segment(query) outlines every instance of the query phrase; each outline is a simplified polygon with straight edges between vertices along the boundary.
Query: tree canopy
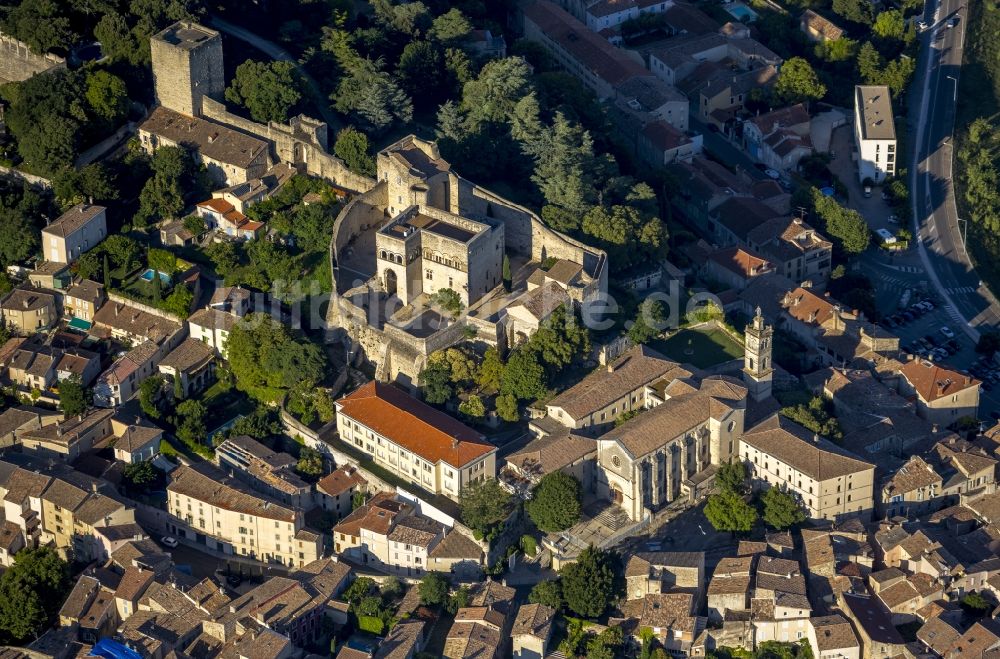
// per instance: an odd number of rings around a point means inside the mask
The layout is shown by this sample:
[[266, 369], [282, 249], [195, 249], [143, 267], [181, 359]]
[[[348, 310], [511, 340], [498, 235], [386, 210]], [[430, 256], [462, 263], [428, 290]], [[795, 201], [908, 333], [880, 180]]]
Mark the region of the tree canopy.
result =
[[15, 555], [13, 565], [0, 576], [0, 635], [7, 644], [21, 643], [32, 640], [44, 631], [60, 608], [70, 587], [69, 567], [51, 547], [42, 547], [35, 549], [25, 548]]
[[301, 100], [300, 84], [293, 63], [284, 61], [259, 62], [251, 60], [247, 60], [237, 67], [234, 78], [225, 92], [226, 99], [247, 109], [254, 120], [263, 123], [272, 122], [285, 123]]
[[577, 561], [563, 568], [560, 573], [564, 600], [568, 609], [581, 617], [590, 618], [599, 618], [620, 594], [621, 586], [616, 575], [617, 563], [617, 555], [597, 549], [591, 545], [580, 553]]
[[555, 532], [567, 529], [579, 521], [581, 509], [581, 489], [579, 481], [572, 476], [559, 471], [555, 471], [544, 476], [533, 490], [532, 498], [524, 505], [528, 515], [539, 529], [546, 532]]
[[824, 97], [827, 90], [812, 67], [806, 59], [799, 57], [793, 57], [786, 61], [781, 67], [774, 89], [775, 93], [781, 101], [790, 104], [818, 100]]
[[730, 490], [723, 490], [709, 496], [703, 512], [708, 520], [717, 531], [726, 531], [734, 533], [746, 533], [751, 530], [758, 517], [757, 511], [744, 500], [742, 496]]
[[86, 411], [90, 403], [88, 390], [82, 385], [79, 376], [73, 376], [64, 380], [59, 383], [59, 406], [66, 416], [70, 417], [79, 415]]
[[761, 497], [763, 508], [762, 518], [767, 525], [779, 530], [783, 530], [805, 521], [806, 515], [799, 501], [791, 494], [773, 486], [765, 490]]
[[488, 539], [492, 532], [500, 525], [506, 521], [513, 508], [513, 498], [511, 494], [502, 488], [496, 479], [489, 478], [471, 484], [461, 490], [459, 502], [462, 520], [465, 524], [479, 535]]
[[262, 314], [250, 314], [234, 326], [227, 341], [227, 356], [238, 388], [259, 400], [267, 402], [277, 400], [296, 383], [307, 382], [315, 385], [323, 380], [327, 363], [326, 356], [318, 346], [307, 340], [294, 338], [287, 327]]

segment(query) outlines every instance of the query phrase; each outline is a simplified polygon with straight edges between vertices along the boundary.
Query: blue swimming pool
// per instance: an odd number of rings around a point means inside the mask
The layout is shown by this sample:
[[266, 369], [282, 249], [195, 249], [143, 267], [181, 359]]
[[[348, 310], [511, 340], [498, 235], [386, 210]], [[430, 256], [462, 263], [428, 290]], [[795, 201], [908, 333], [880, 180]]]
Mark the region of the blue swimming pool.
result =
[[728, 13], [741, 22], [749, 23], [755, 21], [759, 15], [749, 7], [741, 3], [735, 3], [725, 8]]
[[[150, 268], [147, 268], [140, 276], [140, 278], [148, 282], [152, 282], [154, 277], [157, 272]], [[166, 285], [170, 284], [171, 280], [170, 275], [162, 272], [158, 272], [161, 282]]]

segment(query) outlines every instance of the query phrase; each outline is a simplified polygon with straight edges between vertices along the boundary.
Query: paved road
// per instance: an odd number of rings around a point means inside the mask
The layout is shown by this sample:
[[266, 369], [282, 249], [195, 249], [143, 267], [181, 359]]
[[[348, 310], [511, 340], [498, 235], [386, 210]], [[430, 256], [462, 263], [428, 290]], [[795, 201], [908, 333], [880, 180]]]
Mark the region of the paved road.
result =
[[211, 26], [242, 41], [247, 42], [273, 59], [292, 63], [306, 84], [315, 104], [333, 135], [343, 127], [341, 121], [329, 107], [329, 100], [321, 91], [317, 83], [305, 70], [293, 56], [276, 44], [257, 35], [244, 28], [229, 22], [217, 16], [211, 16], [208, 21]]
[[[911, 167], [911, 193], [920, 256], [934, 289], [964, 320], [960, 327], [974, 340], [978, 339], [978, 328], [1000, 325], [1000, 305], [989, 291], [981, 285], [964, 245], [951, 182], [953, 173], [952, 136], [966, 22], [965, 0], [931, 0], [926, 4], [925, 19], [931, 27], [921, 33], [921, 56], [912, 90], [917, 100], [917, 121], [915, 135], [915, 166]], [[949, 28], [947, 24], [951, 18], [958, 18], [957, 27]]]

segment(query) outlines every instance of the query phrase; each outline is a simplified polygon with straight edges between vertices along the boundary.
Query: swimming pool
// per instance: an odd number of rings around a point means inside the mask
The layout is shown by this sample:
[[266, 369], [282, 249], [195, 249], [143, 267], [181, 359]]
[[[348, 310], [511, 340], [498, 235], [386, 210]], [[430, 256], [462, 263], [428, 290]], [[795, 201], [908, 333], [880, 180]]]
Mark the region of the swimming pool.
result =
[[[140, 276], [140, 278], [148, 282], [152, 282], [156, 272], [152, 268], [147, 268]], [[162, 284], [169, 285], [171, 281], [170, 275], [162, 272], [158, 272], [160, 279]]]
[[741, 3], [736, 3], [725, 7], [726, 11], [736, 19], [742, 22], [749, 23], [755, 21], [759, 15], [749, 7]]

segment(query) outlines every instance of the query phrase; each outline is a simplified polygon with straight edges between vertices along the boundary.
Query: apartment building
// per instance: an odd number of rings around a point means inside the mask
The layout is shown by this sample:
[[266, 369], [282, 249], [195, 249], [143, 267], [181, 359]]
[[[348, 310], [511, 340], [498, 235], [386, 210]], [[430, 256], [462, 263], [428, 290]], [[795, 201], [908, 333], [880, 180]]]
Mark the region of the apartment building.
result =
[[90, 204], [78, 204], [70, 209], [42, 230], [42, 248], [46, 261], [61, 263], [72, 263], [83, 253], [94, 247], [107, 236], [106, 207]]
[[496, 447], [489, 443], [480, 433], [409, 395], [393, 385], [372, 381], [336, 402], [339, 436], [342, 441], [365, 453], [377, 464], [409, 482], [435, 494], [442, 494], [456, 500], [463, 488], [475, 482], [496, 476]]
[[168, 530], [179, 537], [223, 553], [291, 566], [302, 566], [319, 558], [323, 552], [321, 536], [304, 528], [304, 513], [285, 506], [270, 498], [256, 493], [227, 477], [216, 469], [208, 467], [198, 468], [182, 466], [170, 473], [167, 486], [169, 520]]
[[882, 182], [885, 178], [894, 176], [896, 171], [896, 138], [893, 112], [889, 88], [885, 86], [871, 86], [857, 85], [855, 89], [855, 102], [854, 133], [857, 156], [859, 181], [869, 180], [877, 184]]
[[793, 494], [801, 501], [810, 518], [836, 521], [846, 517], [870, 515], [874, 505], [874, 475], [875, 465], [862, 460], [786, 418], [775, 414], [746, 431], [739, 441], [739, 455], [750, 468], [752, 479], [756, 487], [778, 487]]

